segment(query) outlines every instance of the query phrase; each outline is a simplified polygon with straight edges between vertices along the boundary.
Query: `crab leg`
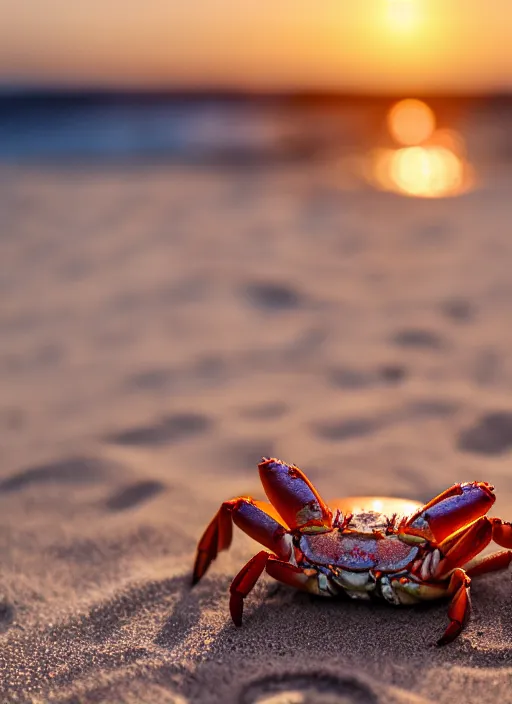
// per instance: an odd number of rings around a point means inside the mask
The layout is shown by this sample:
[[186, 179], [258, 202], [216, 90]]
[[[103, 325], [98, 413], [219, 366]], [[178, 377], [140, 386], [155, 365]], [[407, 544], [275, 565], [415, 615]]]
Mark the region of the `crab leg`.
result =
[[489, 518], [484, 516], [477, 520], [466, 529], [445, 540], [440, 546], [440, 550], [444, 557], [440, 561], [433, 577], [437, 579], [448, 576], [453, 569], [465, 564], [479, 554], [492, 540], [503, 547], [512, 549], [512, 525], [497, 518]]
[[265, 568], [268, 574], [279, 581], [293, 587], [316, 594], [320, 594], [316, 570], [306, 570], [295, 566], [265, 551], [261, 551], [246, 564], [235, 577], [230, 587], [230, 612], [235, 626], [242, 626], [243, 604], [245, 598], [253, 588]]
[[448, 593], [453, 595], [448, 612], [448, 616], [451, 621], [444, 634], [437, 642], [438, 645], [444, 645], [450, 643], [459, 635], [467, 621], [471, 610], [470, 589], [471, 579], [462, 568], [456, 568], [452, 574], [448, 588]]
[[419, 582], [404, 576], [405, 577], [395, 578], [391, 580], [391, 586], [398, 595], [402, 604], [414, 604], [422, 601], [433, 600], [437, 600], [447, 596], [448, 592], [446, 586], [440, 583]]
[[477, 557], [465, 569], [471, 577], [499, 570], [506, 569], [512, 561], [512, 523], [505, 522], [498, 518], [489, 518], [492, 528], [492, 539], [499, 545], [509, 549], [496, 552], [490, 555]]
[[490, 518], [492, 525], [492, 540], [502, 547], [512, 549], [512, 524], [501, 519], [497, 518]]
[[286, 531], [285, 527], [260, 506], [265, 506], [262, 502], [258, 502], [259, 506], [249, 497], [239, 497], [224, 502], [208, 526], [199, 542], [193, 574], [193, 585], [200, 580], [220, 551], [228, 549], [232, 540], [232, 526], [233, 522], [251, 537], [281, 557], [285, 560], [290, 558], [292, 550], [292, 538]]
[[293, 465], [289, 465], [274, 458], [268, 459], [264, 458], [258, 466], [261, 480], [265, 491], [270, 501], [287, 523], [291, 530], [298, 530], [308, 532], [325, 532], [332, 529], [332, 513], [313, 486], [301, 470]]
[[417, 582], [406, 577], [392, 580], [392, 588], [398, 593], [401, 603], [412, 603], [425, 600], [436, 600], [445, 596], [453, 596], [448, 612], [450, 623], [442, 637], [438, 640], [437, 645], [443, 645], [449, 643], [459, 635], [468, 618], [470, 611], [470, 598], [469, 591], [471, 579], [463, 569], [457, 567], [451, 575], [448, 586], [437, 583]]
[[269, 560], [266, 566], [266, 570], [269, 575], [275, 579], [287, 585], [303, 591], [318, 595], [322, 594], [319, 584], [319, 574], [314, 568], [301, 568], [284, 561], [278, 559], [272, 556]]
[[466, 529], [449, 538], [442, 543], [439, 547], [442, 556], [436, 569], [432, 575], [433, 579], [442, 579], [448, 577], [453, 570], [465, 564], [476, 556], [491, 542], [493, 530], [491, 521], [486, 517], [482, 517], [472, 524]]
[[466, 566], [466, 572], [471, 577], [479, 576], [491, 572], [507, 569], [512, 562], [512, 550], [503, 550], [490, 555], [477, 557], [470, 564]]
[[243, 600], [253, 588], [261, 575], [271, 554], [265, 551], [260, 551], [246, 564], [234, 578], [230, 587], [230, 611], [234, 624], [239, 627], [242, 625], [243, 605]]

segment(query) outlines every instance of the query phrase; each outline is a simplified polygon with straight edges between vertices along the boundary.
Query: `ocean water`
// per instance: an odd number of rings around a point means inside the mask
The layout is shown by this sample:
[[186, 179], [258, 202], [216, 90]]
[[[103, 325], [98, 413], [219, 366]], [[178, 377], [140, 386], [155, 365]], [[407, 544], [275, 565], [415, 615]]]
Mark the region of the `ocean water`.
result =
[[[203, 96], [157, 96], [61, 93], [0, 94], [0, 161], [53, 160], [178, 160], [188, 162], [209, 162], [242, 165], [328, 158], [335, 154], [363, 151], [387, 144], [386, 116], [393, 99], [309, 99]], [[435, 100], [431, 103], [441, 124], [459, 130], [474, 153], [508, 161], [512, 156], [512, 138], [509, 128], [512, 118], [512, 98], [481, 100]]]
[[53, 158], [134, 158], [165, 159], [246, 161], [296, 158], [320, 147], [319, 134], [308, 132], [304, 111], [290, 108], [276, 102], [205, 98], [167, 98], [149, 99], [80, 95], [37, 95], [0, 99], [0, 159]]

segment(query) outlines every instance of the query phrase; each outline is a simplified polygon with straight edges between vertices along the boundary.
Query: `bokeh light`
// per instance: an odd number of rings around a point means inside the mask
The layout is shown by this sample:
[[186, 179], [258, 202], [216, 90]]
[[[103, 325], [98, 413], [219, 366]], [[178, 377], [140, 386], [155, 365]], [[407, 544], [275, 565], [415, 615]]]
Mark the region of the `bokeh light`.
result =
[[377, 188], [413, 197], [436, 198], [455, 196], [468, 191], [474, 184], [473, 170], [466, 160], [466, 151], [463, 138], [456, 130], [444, 127], [436, 129], [436, 117], [432, 109], [423, 101], [412, 99], [407, 99], [394, 104], [387, 116], [387, 127], [392, 138], [402, 146], [398, 149], [378, 149], [372, 152], [368, 165], [367, 178]]
[[447, 148], [439, 146], [422, 147], [416, 146], [403, 148], [397, 150], [383, 149], [375, 151], [372, 157], [371, 180], [378, 188], [413, 197], [430, 198], [439, 198], [459, 195], [470, 189], [473, 183], [472, 172], [468, 164]]
[[391, 163], [391, 177], [400, 190], [409, 194], [422, 197], [435, 197], [444, 196], [458, 192], [462, 179], [462, 164], [455, 154], [443, 147], [409, 147], [395, 151]]
[[406, 146], [418, 145], [428, 139], [434, 131], [436, 125], [435, 116], [430, 107], [422, 101], [413, 99], [406, 99], [395, 104], [390, 111], [388, 117], [388, 126], [390, 133], [397, 143]]
[[432, 137], [428, 140], [429, 145], [445, 147], [461, 158], [465, 158], [467, 154], [466, 146], [462, 137], [456, 130], [448, 128], [436, 129]]

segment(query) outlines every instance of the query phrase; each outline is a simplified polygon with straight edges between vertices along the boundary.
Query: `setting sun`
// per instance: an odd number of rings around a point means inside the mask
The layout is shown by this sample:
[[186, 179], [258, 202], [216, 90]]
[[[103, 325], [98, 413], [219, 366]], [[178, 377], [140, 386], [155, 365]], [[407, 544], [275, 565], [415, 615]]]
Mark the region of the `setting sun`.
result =
[[421, 17], [421, 9], [417, 0], [386, 0], [387, 7], [386, 10], [386, 16], [389, 27], [396, 32], [403, 33], [414, 31], [420, 25]]
[[512, 10], [511, 0], [493, 0], [492, 11], [485, 0], [360, 0], [348, 4], [335, 0], [282, 0], [265, 13], [257, 0], [192, 0], [182, 3], [153, 0], [90, 0], [86, 3], [74, 3], [67, 0], [46, 0], [41, 5], [27, 0], [0, 0], [0, 81], [102, 86], [178, 87], [227, 87], [245, 90], [331, 90], [377, 94], [490, 91], [512, 87], [512, 45], [510, 41]]

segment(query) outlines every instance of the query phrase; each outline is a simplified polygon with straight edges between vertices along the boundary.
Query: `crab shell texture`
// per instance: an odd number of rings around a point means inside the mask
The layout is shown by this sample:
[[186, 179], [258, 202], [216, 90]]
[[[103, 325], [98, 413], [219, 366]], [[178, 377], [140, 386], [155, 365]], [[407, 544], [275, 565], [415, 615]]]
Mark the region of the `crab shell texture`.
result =
[[[476, 481], [456, 484], [424, 505], [411, 500], [381, 497], [353, 497], [324, 502], [315, 488], [299, 468], [274, 458], [263, 458], [258, 467], [263, 486], [270, 503], [247, 497], [238, 497], [224, 502], [199, 541], [193, 575], [193, 585], [201, 579], [219, 552], [231, 545], [233, 523], [266, 548], [255, 555], [234, 578], [230, 588], [230, 611], [235, 625], [241, 625], [244, 599], [264, 571], [281, 582], [316, 595], [329, 597], [344, 596], [354, 599], [382, 599], [394, 605], [405, 605], [447, 597], [451, 599], [448, 610], [449, 624], [438, 644], [447, 644], [459, 635], [469, 617], [471, 577], [507, 568], [512, 561], [512, 525], [500, 519], [485, 516], [495, 501], [492, 485]], [[486, 556], [479, 555], [492, 540], [504, 549]]]

